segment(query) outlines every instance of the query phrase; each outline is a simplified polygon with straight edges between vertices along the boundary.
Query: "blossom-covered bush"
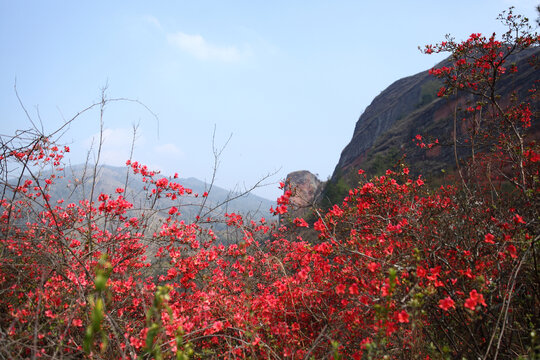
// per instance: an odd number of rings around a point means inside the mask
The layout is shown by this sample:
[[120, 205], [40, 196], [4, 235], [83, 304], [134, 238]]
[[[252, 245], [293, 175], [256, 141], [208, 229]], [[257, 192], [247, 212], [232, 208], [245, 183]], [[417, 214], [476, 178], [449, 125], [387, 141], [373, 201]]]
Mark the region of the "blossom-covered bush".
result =
[[[504, 19], [512, 30], [500, 41], [475, 34], [463, 43], [447, 42], [426, 48], [426, 52], [451, 51], [453, 67], [431, 71], [447, 81], [439, 96], [462, 90], [473, 91], [476, 103], [467, 116], [473, 116], [471, 136], [481, 136], [490, 146], [475, 147], [473, 158], [459, 163], [460, 179], [433, 189], [420, 178], [410, 178], [407, 166], [368, 180], [365, 176], [340, 204], [336, 204], [311, 224], [300, 218], [274, 226], [264, 219], [250, 220], [235, 212], [190, 223], [181, 219], [182, 205], [196, 195], [171, 178], [165, 178], [131, 159], [125, 164], [146, 189], [147, 208], [138, 208], [127, 197], [127, 188], [119, 188], [113, 193], [90, 193], [89, 198], [75, 203], [51, 200], [50, 191], [60, 176], [63, 158], [70, 149], [59, 147], [50, 137], [37, 133], [2, 140], [1, 169], [4, 181], [0, 212], [0, 354], [7, 358], [154, 358], [158, 359], [225, 358], [317, 359], [324, 358], [380, 359], [512, 358], [538, 355], [539, 299], [538, 245], [539, 147], [528, 138], [528, 129], [537, 126], [532, 112], [534, 100], [516, 98], [502, 106], [495, 90], [507, 53], [538, 45], [538, 35], [523, 31], [524, 21], [510, 13]], [[207, 223], [223, 222], [238, 241], [225, 246]], [[287, 190], [271, 213], [286, 216], [292, 192]], [[477, 170], [497, 162], [505, 163], [490, 174]], [[311, 228], [315, 237], [303, 239], [297, 229]], [[159, 197], [176, 202], [165, 209], [157, 207]], [[481, 133], [497, 125], [498, 132]]]

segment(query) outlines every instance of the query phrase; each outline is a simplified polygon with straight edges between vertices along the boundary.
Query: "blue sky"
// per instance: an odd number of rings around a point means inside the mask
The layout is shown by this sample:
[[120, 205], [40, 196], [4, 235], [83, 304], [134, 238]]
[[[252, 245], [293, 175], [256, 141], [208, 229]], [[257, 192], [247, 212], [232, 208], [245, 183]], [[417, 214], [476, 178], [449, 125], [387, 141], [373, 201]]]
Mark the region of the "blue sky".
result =
[[[19, 95], [32, 116], [40, 116], [46, 131], [52, 131], [85, 107], [100, 99], [100, 89], [108, 84], [107, 96], [140, 100], [158, 116], [158, 121], [143, 107], [130, 102], [110, 103], [105, 112], [105, 144], [102, 160], [110, 165], [123, 165], [128, 158], [133, 124], [139, 124], [134, 158], [164, 173], [210, 180], [213, 168], [212, 133], [216, 127], [215, 145], [221, 146], [232, 136], [221, 156], [216, 184], [228, 188], [250, 186], [266, 174], [277, 172], [256, 194], [272, 199], [280, 195], [276, 183], [292, 171], [305, 169], [317, 174], [323, 180], [330, 176], [343, 149], [350, 139], [357, 119], [374, 97], [397, 79], [428, 69], [443, 58], [438, 55], [422, 55], [416, 47], [442, 41], [447, 33], [464, 40], [471, 32], [502, 33], [505, 29], [494, 19], [503, 10], [514, 4], [516, 12], [528, 16], [535, 25], [537, 0], [373, 1], [91, 1], [0, 1], [0, 133], [6, 135], [29, 125], [13, 91], [15, 78]], [[84, 162], [93, 137], [99, 132], [99, 111], [90, 111], [76, 120], [61, 140], [73, 149], [69, 160], [75, 164]]]

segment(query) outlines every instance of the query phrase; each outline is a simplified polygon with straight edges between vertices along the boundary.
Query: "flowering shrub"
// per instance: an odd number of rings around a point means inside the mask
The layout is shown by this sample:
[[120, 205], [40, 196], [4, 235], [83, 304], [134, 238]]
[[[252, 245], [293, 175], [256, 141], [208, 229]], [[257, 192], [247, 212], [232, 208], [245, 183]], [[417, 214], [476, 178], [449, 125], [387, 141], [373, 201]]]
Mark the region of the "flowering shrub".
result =
[[[489, 186], [493, 196], [499, 197], [501, 182], [511, 182], [516, 189], [526, 192], [533, 186], [531, 182], [538, 168], [528, 166], [528, 154], [538, 154], [538, 145], [534, 142], [527, 142], [527, 130], [531, 129], [532, 108], [537, 101], [536, 86], [538, 82], [537, 73], [539, 65], [537, 55], [533, 50], [538, 49], [539, 35], [531, 32], [531, 28], [526, 18], [514, 14], [511, 7], [508, 12], [503, 12], [498, 18], [509, 28], [499, 41], [493, 33], [489, 38], [474, 32], [466, 41], [458, 43], [451, 37], [435, 46], [427, 45], [424, 50], [426, 54], [445, 52], [451, 53], [450, 62], [447, 66], [431, 69], [429, 73], [444, 81], [444, 86], [439, 89], [438, 97], [446, 96], [455, 106], [453, 137], [455, 157], [460, 177], [468, 182], [465, 186], [469, 191], [471, 185]], [[532, 68], [531, 88], [516, 87], [503, 91], [508, 84], [515, 81], [519, 70], [517, 64], [522, 53], [528, 50], [534, 54], [528, 64], [522, 64]], [[470, 151], [467, 161], [467, 169], [462, 169], [463, 162], [458, 157], [458, 147], [468, 147]], [[469, 99], [463, 107], [462, 98]], [[504, 91], [511, 96], [503, 96]]]
[[[470, 164], [474, 167], [479, 155], [511, 164], [501, 169], [497, 187], [489, 175], [484, 182], [473, 176], [462, 176], [462, 182], [431, 190], [421, 177], [411, 178], [406, 167], [372, 179], [364, 178], [341, 203], [336, 204], [312, 224], [300, 218], [274, 227], [263, 220], [249, 220], [236, 213], [206, 220], [223, 222], [238, 240], [226, 247], [217, 235], [199, 219], [192, 224], [181, 220], [182, 200], [197, 194], [132, 160], [126, 163], [133, 175], [145, 184], [150, 207], [136, 210], [123, 187], [111, 194], [99, 193], [77, 203], [51, 202], [50, 189], [55, 183], [67, 148], [61, 149], [48, 137], [38, 135], [16, 146], [13, 141], [3, 141], [0, 161], [5, 179], [0, 211], [0, 339], [3, 358], [230, 358], [334, 358], [375, 359], [382, 358], [429, 359], [534, 356], [540, 351], [536, 333], [539, 326], [538, 231], [538, 146], [527, 142], [526, 131], [533, 123], [530, 103], [513, 103], [499, 110], [492, 101], [489, 121], [500, 118], [506, 124], [492, 141], [498, 148], [481, 148]], [[495, 84], [500, 71], [499, 51], [491, 51], [496, 47], [537, 45], [538, 36], [525, 35], [498, 42], [475, 35], [463, 44], [447, 43], [427, 48], [426, 52], [450, 50], [456, 58], [454, 70], [432, 70], [436, 76], [449, 77], [442, 94], [464, 87], [481, 92]], [[292, 193], [285, 190], [272, 214], [287, 215]], [[154, 208], [159, 197], [178, 201], [165, 209]], [[302, 239], [295, 230], [313, 229], [317, 239]], [[484, 50], [488, 53], [471, 62], [460, 55]], [[16, 180], [6, 179], [15, 163], [22, 169]], [[44, 165], [53, 168], [49, 176], [40, 175]], [[500, 191], [501, 186], [513, 186], [511, 190]], [[452, 77], [457, 68], [461, 76]], [[488, 195], [495, 191], [498, 200]]]

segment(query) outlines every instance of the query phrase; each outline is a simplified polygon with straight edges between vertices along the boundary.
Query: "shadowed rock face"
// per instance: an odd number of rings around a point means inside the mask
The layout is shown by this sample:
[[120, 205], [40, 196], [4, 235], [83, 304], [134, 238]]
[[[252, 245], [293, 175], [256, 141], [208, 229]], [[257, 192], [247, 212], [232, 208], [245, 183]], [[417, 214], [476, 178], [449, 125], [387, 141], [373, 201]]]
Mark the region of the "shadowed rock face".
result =
[[[470, 149], [465, 141], [468, 123], [461, 121], [462, 113], [460, 109], [476, 99], [467, 94], [456, 97], [440, 98], [436, 95], [443, 83], [427, 70], [396, 81], [378, 95], [366, 109], [357, 121], [351, 141], [344, 148], [330, 180], [323, 183], [314, 175], [307, 171], [297, 171], [286, 176], [294, 195], [291, 199], [290, 216], [305, 216], [308, 212], [309, 207], [323, 199], [329, 203], [336, 203], [342, 200], [349, 188], [356, 186], [359, 180], [356, 170], [363, 169], [368, 177], [381, 174], [403, 162], [409, 167], [412, 176], [422, 175], [428, 178], [438, 179], [445, 170], [452, 171], [456, 165], [453, 150], [453, 130], [455, 113], [457, 118], [458, 158], [462, 161], [470, 157]], [[519, 71], [515, 74], [508, 74], [501, 79], [496, 90], [496, 96], [500, 96], [502, 104], [507, 103], [514, 91], [520, 99], [529, 98], [529, 89], [533, 88], [540, 75], [540, 67], [531, 66], [535, 58], [540, 58], [540, 48], [532, 48], [507, 58], [507, 64], [515, 63]], [[440, 144], [427, 150], [419, 148], [412, 139], [418, 134], [422, 136], [427, 144], [437, 138]], [[540, 123], [534, 115], [529, 133], [529, 139], [540, 139]], [[448, 58], [434, 67], [449, 66]], [[537, 100], [533, 105], [533, 109], [537, 109], [539, 104]]]
[[397, 81], [392, 84], [374, 99], [357, 121], [351, 142], [346, 146], [342, 152], [337, 168], [343, 169], [352, 164], [375, 144], [376, 139], [382, 134], [389, 130], [399, 119], [414, 111], [417, 105], [421, 90], [423, 84], [433, 80], [426, 71]]
[[322, 186], [322, 182], [317, 177], [317, 176], [308, 171], [302, 170], [304, 171], [298, 171], [288, 174], [286, 180], [286, 190], [292, 190], [292, 195], [290, 199], [290, 215], [296, 217], [296, 216], [303, 217], [305, 214], [317, 199], [321, 192]]
[[[365, 170], [371, 175], [392, 166], [405, 154], [412, 171], [426, 175], [438, 173], [442, 169], [452, 168], [455, 164], [451, 147], [441, 147], [428, 152], [415, 146], [411, 139], [417, 134], [443, 140], [450, 140], [452, 132], [454, 110], [467, 102], [471, 97], [449, 98], [438, 98], [436, 94], [442, 83], [435, 77], [425, 71], [414, 75], [398, 80], [378, 95], [366, 109], [357, 122], [351, 141], [344, 149], [332, 177], [332, 181], [336, 181], [342, 176], [361, 168]], [[534, 48], [520, 53], [512, 58], [508, 59], [508, 63], [515, 62], [520, 71], [516, 74], [506, 76], [501, 80], [497, 93], [507, 99], [514, 90], [523, 98], [527, 92], [540, 77], [540, 70], [528, 64], [534, 56], [540, 56], [540, 49]], [[465, 124], [460, 124], [463, 128], [458, 128], [458, 135], [465, 133]], [[534, 119], [532, 133], [537, 131], [533, 128], [538, 128], [538, 122]], [[460, 156], [467, 157], [467, 151], [464, 147]], [[446, 60], [435, 67], [445, 66]]]

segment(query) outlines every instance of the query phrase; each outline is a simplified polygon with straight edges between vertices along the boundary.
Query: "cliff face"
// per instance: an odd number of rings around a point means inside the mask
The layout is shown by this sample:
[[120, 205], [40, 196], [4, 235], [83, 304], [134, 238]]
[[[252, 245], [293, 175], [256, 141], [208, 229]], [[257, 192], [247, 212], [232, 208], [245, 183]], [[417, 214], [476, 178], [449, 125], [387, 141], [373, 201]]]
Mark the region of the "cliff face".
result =
[[[412, 175], [421, 174], [425, 177], [440, 178], [442, 170], [452, 170], [456, 167], [453, 149], [453, 131], [455, 114], [457, 114], [457, 137], [459, 142], [458, 157], [462, 160], [469, 156], [470, 151], [465, 140], [468, 124], [461, 120], [463, 112], [461, 108], [475, 99], [469, 95], [451, 96], [447, 98], [436, 97], [442, 82], [426, 70], [420, 73], [396, 81], [378, 95], [366, 109], [357, 121], [351, 141], [344, 148], [330, 180], [322, 184], [313, 174], [306, 171], [299, 171], [288, 175], [291, 184], [295, 184], [297, 193], [293, 201], [293, 208], [299, 209], [308, 207], [314, 202], [325, 207], [340, 202], [350, 188], [356, 186], [358, 181], [357, 170], [362, 168], [368, 176], [378, 175], [402, 162], [408, 165]], [[500, 96], [503, 104], [515, 93], [521, 99], [528, 98], [530, 89], [540, 80], [540, 48], [531, 48], [507, 59], [507, 64], [517, 64], [518, 73], [505, 75], [498, 84], [495, 95]], [[440, 144], [428, 150], [419, 148], [412, 139], [418, 134], [429, 140], [438, 139]], [[540, 139], [540, 124], [533, 111], [532, 127], [529, 132], [532, 139]], [[435, 66], [436, 68], [450, 64], [448, 59]], [[537, 100], [532, 105], [536, 109], [539, 105]]]
[[378, 137], [390, 130], [394, 125], [398, 121], [414, 111], [417, 107], [422, 96], [421, 92], [423, 88], [428, 87], [431, 92], [426, 92], [428, 101], [431, 102], [434, 90], [437, 88], [437, 81], [431, 78], [426, 71], [416, 75], [401, 79], [395, 82], [374, 99], [357, 121], [351, 142], [344, 148], [336, 168], [339, 169], [344, 169], [358, 162], [367, 151], [373, 147]]
[[[454, 168], [454, 160], [451, 146], [444, 146], [445, 142], [450, 145], [455, 110], [472, 98], [438, 98], [436, 94], [442, 84], [438, 79], [424, 71], [415, 75], [398, 80], [378, 95], [366, 109], [357, 122], [351, 141], [344, 149], [332, 177], [332, 182], [336, 182], [344, 176], [352, 174], [361, 168], [371, 175], [377, 174], [395, 165], [403, 156], [413, 172], [427, 175], [440, 173], [441, 169]], [[501, 80], [497, 93], [507, 99], [514, 90], [523, 96], [540, 77], [540, 70], [528, 64], [534, 56], [540, 56], [540, 49], [534, 48], [523, 52], [507, 61], [516, 63], [520, 71], [516, 74], [506, 76]], [[443, 145], [426, 152], [415, 145], [412, 140], [417, 134], [439, 139]], [[465, 124], [459, 124], [463, 127], [458, 129], [458, 135], [465, 132]], [[460, 156], [467, 157], [466, 150], [462, 149]], [[435, 67], [444, 66], [444, 61]]]

